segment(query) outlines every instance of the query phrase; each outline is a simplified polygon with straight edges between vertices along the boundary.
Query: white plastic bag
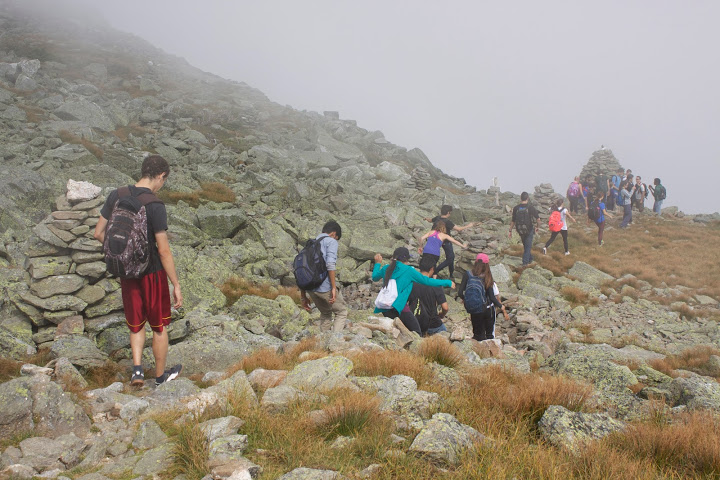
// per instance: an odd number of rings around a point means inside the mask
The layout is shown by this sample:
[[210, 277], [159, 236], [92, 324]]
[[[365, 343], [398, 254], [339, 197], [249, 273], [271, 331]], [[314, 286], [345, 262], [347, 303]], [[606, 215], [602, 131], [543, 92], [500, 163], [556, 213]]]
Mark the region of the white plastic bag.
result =
[[398, 294], [396, 282], [394, 279], [390, 279], [387, 286], [383, 287], [379, 293], [375, 301], [375, 306], [379, 309], [384, 310], [393, 309], [393, 303], [398, 299]]

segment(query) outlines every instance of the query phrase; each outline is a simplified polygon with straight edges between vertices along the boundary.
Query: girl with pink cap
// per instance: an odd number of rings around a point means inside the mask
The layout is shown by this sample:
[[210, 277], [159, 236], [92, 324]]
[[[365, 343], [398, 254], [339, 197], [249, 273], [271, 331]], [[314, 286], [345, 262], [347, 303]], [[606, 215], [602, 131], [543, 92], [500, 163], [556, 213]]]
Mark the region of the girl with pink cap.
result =
[[497, 298], [496, 289], [489, 264], [489, 257], [483, 253], [479, 253], [472, 269], [465, 272], [458, 290], [458, 297], [462, 299], [467, 312], [470, 313], [470, 318], [473, 330], [473, 339], [480, 341], [494, 338], [495, 318], [495, 311], [493, 307], [501, 309], [506, 320], [510, 318], [504, 306]]

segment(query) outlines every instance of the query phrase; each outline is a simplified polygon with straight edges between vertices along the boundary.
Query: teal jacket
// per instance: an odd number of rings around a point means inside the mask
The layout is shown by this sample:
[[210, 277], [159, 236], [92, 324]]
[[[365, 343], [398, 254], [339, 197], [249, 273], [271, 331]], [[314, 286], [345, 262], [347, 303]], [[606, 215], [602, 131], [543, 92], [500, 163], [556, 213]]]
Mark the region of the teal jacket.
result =
[[[393, 304], [394, 309], [399, 313], [403, 310], [408, 301], [412, 288], [413, 283], [419, 283], [430, 286], [450, 287], [452, 283], [451, 280], [435, 279], [424, 276], [417, 269], [397, 261], [391, 278], [395, 279], [398, 292], [398, 296], [396, 300]], [[372, 274], [372, 281], [382, 280], [389, 265], [381, 266], [377, 262], [374, 266]], [[374, 313], [388, 311], [375, 308]]]

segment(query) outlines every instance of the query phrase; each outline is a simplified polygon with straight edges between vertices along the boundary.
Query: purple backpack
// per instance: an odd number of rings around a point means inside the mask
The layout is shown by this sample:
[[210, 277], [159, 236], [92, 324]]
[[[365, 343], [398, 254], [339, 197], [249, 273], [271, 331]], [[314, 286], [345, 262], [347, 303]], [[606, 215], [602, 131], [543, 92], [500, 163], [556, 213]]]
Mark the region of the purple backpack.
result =
[[152, 193], [144, 193], [134, 196], [130, 193], [129, 187], [123, 187], [118, 190], [118, 199], [115, 204], [107, 224], [103, 248], [107, 270], [112, 275], [122, 278], [136, 279], [144, 276], [149, 268], [151, 260], [151, 249], [147, 233], [147, 220], [146, 205], [155, 202], [163, 203]]

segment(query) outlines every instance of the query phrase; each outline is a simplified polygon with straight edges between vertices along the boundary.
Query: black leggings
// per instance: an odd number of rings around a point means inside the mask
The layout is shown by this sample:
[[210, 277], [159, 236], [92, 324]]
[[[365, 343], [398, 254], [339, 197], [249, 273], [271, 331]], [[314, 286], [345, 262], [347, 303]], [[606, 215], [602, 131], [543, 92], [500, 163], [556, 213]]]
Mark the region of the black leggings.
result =
[[436, 275], [438, 273], [446, 267], [448, 267], [449, 271], [449, 278], [453, 279], [452, 278], [454, 274], [454, 262], [455, 258], [453, 246], [452, 242], [445, 242], [441, 245], [445, 254], [445, 260], [439, 265], [437, 267], [435, 271]]
[[387, 318], [399, 318], [408, 330], [415, 332], [419, 335], [422, 335], [420, 325], [417, 319], [414, 314], [410, 311], [405, 311], [400, 313], [399, 314], [395, 308], [382, 312], [382, 315]]
[[495, 317], [493, 308], [489, 308], [481, 313], [471, 313], [470, 317], [473, 330], [473, 339], [480, 341], [494, 338]]
[[564, 246], [565, 252], [569, 252], [568, 243], [568, 234], [567, 230], [561, 230], [558, 232], [552, 232], [550, 239], [549, 239], [545, 245], [546, 250], [552, 243], [553, 243], [559, 233], [560, 233], [563, 239]]

